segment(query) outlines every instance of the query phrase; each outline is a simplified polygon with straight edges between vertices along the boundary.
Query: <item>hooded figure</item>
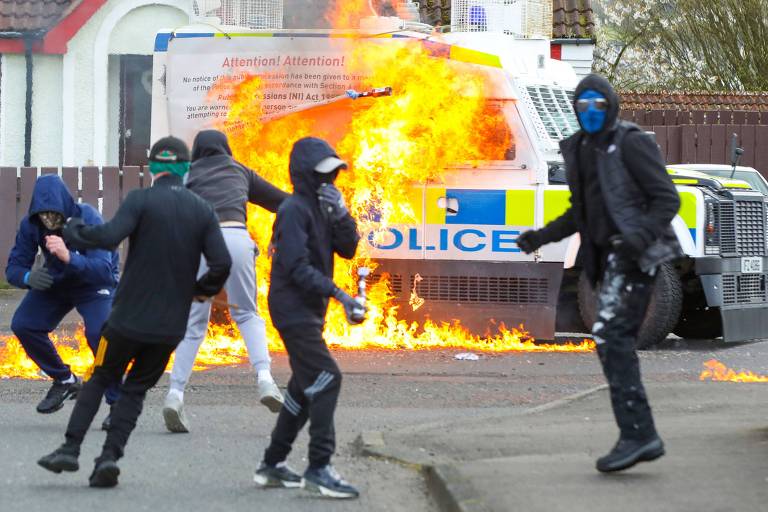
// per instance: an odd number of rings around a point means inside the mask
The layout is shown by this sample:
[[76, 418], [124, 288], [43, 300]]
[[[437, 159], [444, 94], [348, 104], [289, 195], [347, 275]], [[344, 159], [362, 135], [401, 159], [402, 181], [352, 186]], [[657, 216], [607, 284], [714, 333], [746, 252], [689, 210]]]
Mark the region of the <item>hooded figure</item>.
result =
[[597, 469], [602, 472], [623, 470], [641, 461], [653, 460], [664, 454], [664, 446], [657, 433], [641, 379], [635, 344], [652, 292], [654, 274], [658, 266], [683, 254], [670, 225], [680, 207], [680, 200], [654, 138], [633, 124], [619, 119], [619, 98], [607, 80], [599, 75], [589, 75], [582, 80], [575, 91], [574, 108], [582, 129], [560, 144], [571, 194], [571, 207], [562, 215], [540, 230], [523, 233], [518, 239], [518, 246], [528, 254], [545, 244], [558, 241], [578, 232], [582, 238], [578, 260], [591, 283], [598, 288], [597, 320], [592, 329], [601, 363], [610, 387], [613, 410], [620, 432], [619, 440], [611, 452], [597, 461]]
[[356, 223], [347, 210], [340, 193], [333, 184], [336, 176], [346, 165], [325, 141], [315, 138], [304, 138], [295, 143], [290, 156], [290, 175], [295, 191], [279, 208], [273, 230], [274, 253], [269, 294], [269, 309], [273, 323], [280, 333], [288, 353], [292, 372], [284, 397], [284, 405], [280, 412], [262, 463], [253, 478], [261, 486], [299, 487], [303, 478], [284, 465], [295, 438], [308, 420], [310, 424], [309, 465], [303, 476], [307, 488], [327, 496], [339, 498], [357, 497], [358, 491], [339, 477], [329, 462], [336, 448], [333, 417], [340, 389], [342, 375], [323, 338], [323, 331], [329, 298], [334, 297], [342, 303], [351, 324], [363, 321], [354, 311], [361, 306], [348, 294], [338, 288], [333, 281], [334, 253], [348, 260], [354, 257], [359, 239]]
[[[21, 288], [28, 288], [28, 284], [24, 282], [25, 275], [30, 271], [39, 247], [44, 257], [44, 266], [53, 279], [51, 289], [62, 289], [97, 290], [103, 288], [112, 289], [116, 286], [119, 274], [119, 257], [116, 252], [100, 250], [71, 251], [70, 263], [65, 264], [47, 249], [45, 237], [50, 235], [61, 236], [61, 229], [65, 220], [71, 217], [82, 217], [86, 224], [102, 224], [103, 220], [95, 208], [86, 203], [76, 204], [61, 178], [56, 175], [44, 175], [37, 179], [33, 192], [27, 216], [22, 219], [14, 246], [10, 254], [6, 271], [6, 278], [9, 283]], [[40, 219], [40, 214], [45, 212], [54, 212], [61, 215], [61, 226], [57, 229], [48, 229]]]
[[[249, 360], [256, 374], [259, 401], [273, 412], [278, 412], [282, 404], [282, 396], [272, 376], [265, 322], [258, 312], [255, 262], [259, 250], [247, 231], [247, 202], [274, 212], [289, 195], [260, 177], [254, 172], [234, 160], [225, 134], [215, 130], [204, 130], [195, 137], [187, 187], [212, 205], [216, 213], [229, 252], [232, 257], [232, 269], [225, 285], [228, 301], [239, 306], [230, 310], [231, 317], [236, 322], [247, 349]], [[191, 376], [198, 350], [206, 337], [211, 308], [210, 301], [192, 304], [184, 338], [177, 348], [168, 392], [162, 413], [167, 429], [172, 432], [182, 433], [189, 432], [189, 422], [184, 411], [184, 390]], [[206, 261], [202, 258], [198, 272], [201, 276], [208, 268]]]
[[[97, 249], [77, 251], [65, 244], [61, 237], [65, 219], [75, 216], [81, 217], [87, 225], [103, 224], [102, 217], [92, 205], [76, 203], [61, 178], [56, 175], [43, 175], [36, 182], [27, 215], [21, 220], [15, 244], [10, 253], [6, 273], [7, 282], [29, 290], [13, 316], [11, 327], [28, 355], [54, 382], [46, 397], [38, 404], [37, 411], [43, 413], [50, 413], [60, 409], [67, 398], [75, 396], [80, 389], [80, 382], [60, 357], [49, 336], [66, 314], [74, 308], [81, 314], [85, 325], [85, 336], [90, 347], [95, 353], [103, 325], [109, 313], [119, 273], [119, 257], [117, 252]], [[111, 406], [117, 399], [117, 386], [113, 385], [108, 390], [107, 401]], [[39, 250], [42, 254], [42, 266], [34, 264]]]

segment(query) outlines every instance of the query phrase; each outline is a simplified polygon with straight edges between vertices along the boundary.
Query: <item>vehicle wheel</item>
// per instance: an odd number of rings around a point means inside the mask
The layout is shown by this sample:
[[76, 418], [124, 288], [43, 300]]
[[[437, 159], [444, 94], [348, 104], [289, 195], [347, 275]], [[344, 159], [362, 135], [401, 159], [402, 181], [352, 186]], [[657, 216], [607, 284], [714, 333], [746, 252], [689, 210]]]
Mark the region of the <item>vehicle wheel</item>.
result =
[[715, 308], [703, 309], [685, 310], [681, 313], [680, 318], [677, 324], [673, 329], [673, 333], [683, 338], [694, 339], [713, 339], [722, 336], [722, 321], [719, 309]]
[[[676, 270], [671, 264], [665, 264], [660, 267], [656, 276], [654, 290], [643, 322], [641, 326], [636, 345], [637, 349], [646, 349], [664, 340], [678, 323], [682, 306], [683, 295], [681, 282]], [[596, 317], [596, 294], [583, 271], [578, 282], [578, 296], [579, 308], [585, 325], [589, 328], [594, 324]]]

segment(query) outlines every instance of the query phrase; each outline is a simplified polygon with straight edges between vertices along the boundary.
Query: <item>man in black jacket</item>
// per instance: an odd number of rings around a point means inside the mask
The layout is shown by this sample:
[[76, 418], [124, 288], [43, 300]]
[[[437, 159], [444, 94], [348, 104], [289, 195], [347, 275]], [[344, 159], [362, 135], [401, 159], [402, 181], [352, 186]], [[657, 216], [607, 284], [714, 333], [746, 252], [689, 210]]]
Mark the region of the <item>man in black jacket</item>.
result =
[[305, 138], [296, 142], [290, 155], [290, 175], [295, 191], [279, 208], [273, 230], [274, 255], [268, 299], [271, 318], [282, 338], [288, 352], [292, 374], [284, 396], [284, 403], [263, 460], [254, 477], [255, 482], [262, 486], [301, 487], [302, 478], [285, 465], [285, 461], [299, 432], [306, 422], [310, 421], [309, 466], [303, 478], [306, 489], [331, 497], [349, 498], [358, 496], [358, 491], [342, 479], [329, 463], [336, 448], [333, 418], [342, 379], [341, 373], [323, 338], [325, 319], [330, 296], [342, 302], [351, 324], [363, 321], [358, 311], [361, 307], [353, 297], [338, 288], [332, 280], [334, 253], [348, 259], [354, 257], [359, 240], [356, 223], [349, 213], [340, 193], [333, 183], [339, 171], [347, 166], [324, 140]]
[[[37, 461], [43, 467], [56, 473], [79, 470], [78, 457], [83, 439], [97, 411], [106, 386], [122, 376], [133, 361], [112, 415], [112, 421], [101, 455], [97, 458], [89, 482], [92, 487], [114, 487], [120, 471], [116, 463], [123, 455], [125, 446], [141, 412], [146, 393], [161, 377], [176, 346], [184, 336], [192, 298], [202, 300], [218, 293], [228, 277], [231, 262], [213, 207], [183, 186], [182, 179], [189, 168], [189, 151], [181, 140], [168, 136], [157, 142], [151, 150], [149, 167], [153, 177], [153, 187], [130, 192], [111, 221], [105, 224], [86, 226], [82, 219], [72, 218], [64, 228], [64, 239], [70, 244], [80, 249], [114, 248], [127, 237], [130, 244], [124, 273], [117, 289], [112, 310], [102, 333], [91, 376], [80, 391], [68, 425], [63, 446]], [[205, 256], [209, 269], [207, 273], [196, 279], [201, 254]]]
[[664, 454], [664, 445], [657, 433], [641, 378], [635, 343], [652, 293], [653, 277], [659, 265], [680, 256], [680, 249], [670, 225], [680, 206], [679, 196], [665, 168], [665, 164], [654, 139], [633, 124], [619, 120], [619, 98], [607, 80], [597, 75], [589, 75], [581, 81], [575, 92], [574, 107], [582, 129], [561, 143], [571, 197], [571, 207], [561, 216], [540, 230], [522, 233], [517, 245], [528, 254], [545, 244], [558, 241], [578, 232], [581, 238], [579, 260], [593, 286], [599, 285], [597, 319], [592, 329], [603, 370], [609, 384], [613, 411], [620, 430], [620, 438], [610, 453], [597, 461], [597, 469], [602, 472], [624, 470], [639, 462], [654, 460]]

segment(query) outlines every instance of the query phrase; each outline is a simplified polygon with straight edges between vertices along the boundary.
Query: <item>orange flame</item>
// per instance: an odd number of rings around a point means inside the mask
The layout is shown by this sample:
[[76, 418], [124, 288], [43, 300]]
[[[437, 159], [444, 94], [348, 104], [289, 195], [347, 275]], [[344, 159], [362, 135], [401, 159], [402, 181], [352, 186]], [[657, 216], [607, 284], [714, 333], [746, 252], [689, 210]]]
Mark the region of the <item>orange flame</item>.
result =
[[[346, 73], [363, 89], [390, 86], [394, 91], [391, 97], [337, 101], [329, 94], [329, 104], [274, 119], [276, 113], [262, 109], [265, 85], [259, 75], [220, 80], [209, 94], [229, 98], [228, 115], [219, 127], [228, 133], [234, 157], [286, 191], [291, 189], [288, 170], [290, 148], [297, 139], [310, 135], [327, 138], [351, 167], [341, 174], [337, 182], [362, 232], [381, 236], [386, 226], [419, 222], [410, 200], [411, 184], [442, 183], [444, 170], [454, 163], [481, 160], [503, 160], [506, 149], [512, 145], [512, 135], [497, 104], [488, 100], [487, 80], [480, 68], [430, 56], [419, 41], [399, 40], [384, 44], [362, 39], [336, 38], [337, 44], [344, 46]], [[497, 334], [481, 336], [470, 333], [458, 323], [425, 322], [421, 325], [401, 320], [386, 278], [368, 287], [368, 318], [361, 326], [349, 327], [341, 307], [333, 300], [327, 317], [325, 337], [332, 348], [343, 349], [425, 350], [453, 348], [487, 352], [589, 352], [595, 349], [594, 343], [538, 344], [523, 329], [501, 327]], [[239, 364], [247, 360], [244, 346], [234, 325], [212, 325], [195, 363], [198, 370], [213, 366]], [[0, 338], [0, 377], [39, 377], [35, 364], [28, 360], [14, 338]], [[266, 299], [269, 286], [270, 259], [265, 256], [257, 258], [258, 307], [267, 320], [270, 350], [284, 350], [278, 334], [269, 321]], [[376, 267], [363, 241], [356, 259], [351, 262], [336, 258], [335, 279], [339, 286], [349, 291], [356, 290], [356, 267], [361, 266]], [[248, 204], [248, 229], [263, 254], [267, 254], [274, 214]], [[57, 347], [68, 347], [62, 355], [77, 373], [83, 373], [93, 359], [80, 330], [71, 340], [57, 339]], [[337, 1], [328, 16], [336, 27], [356, 26], [355, 21], [369, 14], [366, 1]], [[414, 293], [412, 305], [424, 302]]]
[[376, 14], [372, 7], [372, 3], [368, 0], [333, 0], [330, 4], [324, 17], [333, 27], [342, 29], [351, 28], [355, 29], [359, 27], [360, 20], [365, 17], [372, 16]]
[[710, 380], [715, 381], [740, 382], [768, 382], [768, 376], [755, 374], [750, 371], [746, 371], [737, 372], [729, 368], [724, 364], [714, 359], [710, 359], [703, 364], [705, 368], [701, 373], [699, 378], [702, 381]]

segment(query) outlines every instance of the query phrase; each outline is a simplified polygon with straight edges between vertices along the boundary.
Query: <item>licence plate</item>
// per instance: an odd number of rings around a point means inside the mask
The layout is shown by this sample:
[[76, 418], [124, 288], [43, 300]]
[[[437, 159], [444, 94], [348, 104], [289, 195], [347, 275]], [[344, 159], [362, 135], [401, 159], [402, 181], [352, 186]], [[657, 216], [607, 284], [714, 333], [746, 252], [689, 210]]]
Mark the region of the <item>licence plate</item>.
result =
[[758, 273], [763, 273], [763, 259], [760, 257], [741, 257], [741, 272], [749, 274]]

